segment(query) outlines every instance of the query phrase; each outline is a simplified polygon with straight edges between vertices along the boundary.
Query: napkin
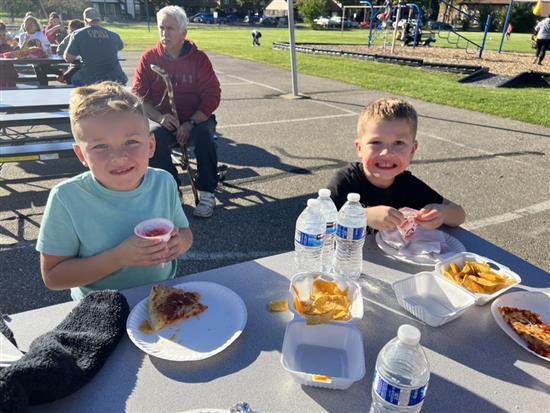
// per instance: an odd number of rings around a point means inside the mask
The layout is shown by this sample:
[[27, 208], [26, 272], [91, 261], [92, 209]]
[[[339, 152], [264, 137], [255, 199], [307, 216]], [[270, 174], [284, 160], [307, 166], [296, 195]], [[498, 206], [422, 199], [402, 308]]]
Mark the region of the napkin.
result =
[[0, 368], [7, 367], [11, 365], [20, 359], [23, 354], [17, 348], [4, 334], [0, 333]]
[[396, 229], [391, 231], [379, 231], [383, 241], [390, 246], [398, 251], [399, 254], [411, 257], [422, 256], [438, 255], [447, 251], [449, 248], [445, 239], [445, 233], [439, 230], [429, 230], [419, 227], [417, 227], [416, 231], [409, 241], [405, 242], [398, 231]]
[[83, 299], [55, 329], [40, 336], [31, 343], [29, 350], [23, 357], [8, 367], [0, 369], [0, 411], [6, 413], [23, 411], [30, 405], [53, 401], [71, 394], [90, 381], [103, 365], [125, 332], [125, 325], [130, 310], [125, 297], [121, 293], [114, 291], [97, 291], [91, 293]]

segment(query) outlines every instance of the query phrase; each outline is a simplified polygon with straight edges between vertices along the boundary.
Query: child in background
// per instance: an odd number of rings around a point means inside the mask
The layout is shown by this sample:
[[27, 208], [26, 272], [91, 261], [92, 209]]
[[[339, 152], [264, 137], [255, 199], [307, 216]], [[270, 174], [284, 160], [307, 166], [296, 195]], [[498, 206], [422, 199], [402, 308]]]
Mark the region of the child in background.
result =
[[58, 14], [52, 11], [49, 16], [48, 24], [45, 26], [43, 31], [47, 38], [50, 44], [57, 44], [66, 37], [67, 33], [65, 28], [61, 21], [61, 20]]
[[417, 113], [411, 105], [399, 99], [381, 99], [370, 104], [360, 113], [357, 129], [358, 135], [355, 141], [355, 147], [361, 162], [352, 163], [337, 172], [328, 187], [331, 191], [333, 199], [338, 209], [345, 203], [348, 192], [359, 193], [366, 212], [368, 226], [376, 230], [392, 230], [403, 222], [404, 216], [398, 209], [407, 207], [419, 210], [417, 224], [427, 229], [435, 229], [442, 225], [459, 226], [465, 221], [465, 213], [462, 207], [444, 198], [422, 181], [411, 174], [407, 169], [418, 147], [416, 139], [417, 127]]
[[[17, 72], [12, 64], [4, 64], [0, 73], [0, 88], [11, 87], [16, 86], [16, 82], [18, 77]], [[13, 51], [15, 48], [10, 45], [7, 35], [7, 29], [5, 23], [2, 21], [0, 21], [0, 54], [3, 53]]]
[[[176, 275], [177, 257], [188, 250], [192, 243], [192, 234], [180, 203], [176, 184], [168, 172], [148, 167], [148, 160], [154, 154], [155, 144], [141, 100], [113, 81], [74, 89], [70, 104], [70, 117], [72, 133], [75, 139], [74, 150], [80, 161], [90, 170], [55, 186], [50, 193], [41, 226], [36, 248], [39, 252], [42, 277], [46, 286], [53, 290], [71, 289], [73, 299], [83, 298], [89, 291], [104, 289], [123, 289], [170, 279]], [[156, 239], [142, 239], [133, 234], [134, 227], [141, 221], [155, 217], [169, 219], [175, 226], [168, 243]]]
[[51, 49], [50, 44], [44, 33], [41, 30], [40, 24], [36, 18], [32, 16], [27, 16], [24, 21], [23, 24], [25, 28], [25, 32], [21, 33], [19, 39], [19, 47], [20, 49], [37, 46], [41, 47], [46, 55], [51, 55]]

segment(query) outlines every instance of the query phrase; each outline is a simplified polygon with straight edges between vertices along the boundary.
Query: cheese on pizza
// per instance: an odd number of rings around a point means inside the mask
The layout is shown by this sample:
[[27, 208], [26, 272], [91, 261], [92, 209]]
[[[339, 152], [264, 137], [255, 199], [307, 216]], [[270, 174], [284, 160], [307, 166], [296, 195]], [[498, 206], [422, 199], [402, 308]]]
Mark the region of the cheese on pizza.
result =
[[148, 304], [149, 316], [153, 330], [158, 331], [163, 328], [174, 324], [179, 321], [195, 316], [205, 311], [208, 307], [200, 303], [200, 294], [196, 292], [189, 292], [181, 289], [156, 285], [152, 289], [148, 299]]
[[527, 310], [510, 307], [499, 307], [499, 311], [503, 318], [522, 339], [526, 342], [529, 349], [544, 357], [550, 357], [550, 327], [540, 319], [540, 315]]

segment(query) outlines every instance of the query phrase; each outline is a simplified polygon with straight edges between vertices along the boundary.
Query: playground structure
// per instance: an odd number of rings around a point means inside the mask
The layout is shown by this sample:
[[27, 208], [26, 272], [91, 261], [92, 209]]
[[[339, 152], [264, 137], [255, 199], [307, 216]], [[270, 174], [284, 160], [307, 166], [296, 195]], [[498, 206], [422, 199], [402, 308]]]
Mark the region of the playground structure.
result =
[[[393, 36], [392, 39], [391, 54], [394, 54], [396, 40], [403, 9], [408, 10], [408, 14], [404, 25], [412, 25], [413, 30], [412, 41], [413, 49], [419, 44], [421, 35], [421, 29], [425, 23], [429, 24], [431, 21], [425, 22], [422, 10], [419, 5], [412, 3], [404, 3], [400, 0], [397, 5], [394, 5], [388, 0], [384, 6], [375, 6], [368, 0], [359, 1], [364, 5], [344, 6], [342, 9], [342, 25], [341, 29], [343, 33], [346, 14], [346, 10], [359, 9], [364, 10], [364, 22], [366, 18], [367, 11], [370, 11], [369, 25], [368, 46], [370, 47], [380, 31], [384, 31], [384, 50], [386, 45], [388, 27], [388, 23], [394, 22]], [[446, 20], [449, 10], [453, 10], [473, 21], [477, 23], [484, 28], [484, 34], [480, 45], [457, 31], [449, 25], [446, 29], [437, 28], [437, 33], [438, 37], [445, 40], [459, 48], [461, 43], [465, 43], [464, 49], [467, 53], [471, 48], [475, 48], [479, 58], [482, 58], [489, 30], [492, 20], [492, 15], [488, 16], [485, 22], [480, 21], [476, 16], [467, 13], [445, 0], [438, 0], [440, 4], [446, 5], [444, 21]], [[503, 31], [503, 40], [513, 1], [510, 1], [506, 17], [506, 22]], [[407, 29], [403, 26], [402, 37], [407, 36]], [[433, 0], [430, 0], [429, 11], [433, 10], [432, 3]], [[429, 34], [433, 36], [433, 32], [430, 28]], [[437, 23], [448, 23], [446, 21]], [[446, 31], [446, 35], [441, 33]], [[428, 40], [426, 45], [430, 45]]]

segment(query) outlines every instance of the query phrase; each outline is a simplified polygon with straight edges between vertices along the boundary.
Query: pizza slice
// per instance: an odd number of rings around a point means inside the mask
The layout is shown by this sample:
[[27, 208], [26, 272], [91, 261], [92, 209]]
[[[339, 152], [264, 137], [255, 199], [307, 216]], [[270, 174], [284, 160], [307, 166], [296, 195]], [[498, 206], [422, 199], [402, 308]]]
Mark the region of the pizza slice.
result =
[[177, 288], [158, 285], [154, 285], [148, 299], [148, 304], [149, 316], [153, 331], [158, 331], [165, 327], [172, 325], [179, 321], [195, 316], [207, 310], [207, 306], [200, 303], [200, 294], [196, 292], [190, 292]]
[[529, 349], [544, 357], [550, 357], [550, 327], [542, 321], [539, 314], [527, 310], [503, 306], [498, 309], [503, 318], [522, 339], [526, 342]]

